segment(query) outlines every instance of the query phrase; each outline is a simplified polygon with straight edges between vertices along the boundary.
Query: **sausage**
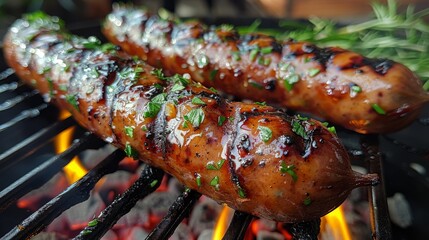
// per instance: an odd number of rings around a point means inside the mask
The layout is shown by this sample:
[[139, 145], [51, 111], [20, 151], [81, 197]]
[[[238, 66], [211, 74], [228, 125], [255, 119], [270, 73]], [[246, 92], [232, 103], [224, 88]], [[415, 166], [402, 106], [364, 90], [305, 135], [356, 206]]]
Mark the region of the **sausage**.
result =
[[402, 128], [409, 124], [419, 115], [422, 105], [429, 101], [429, 94], [423, 90], [421, 80], [403, 65], [386, 59], [370, 59], [356, 53], [339, 48], [320, 48], [311, 43], [291, 41], [280, 41], [270, 36], [258, 34], [239, 35], [232, 26], [208, 27], [196, 21], [178, 23], [178, 19], [163, 19], [144, 10], [125, 6], [116, 6], [111, 14], [106, 19], [103, 26], [103, 33], [112, 42], [118, 45], [131, 55], [139, 56], [153, 66], [164, 68], [169, 73], [190, 74], [193, 79], [209, 87], [213, 87], [240, 98], [258, 101], [264, 101], [295, 110], [309, 113], [359, 133], [382, 133], [391, 132]]
[[4, 39], [4, 51], [7, 62], [24, 82], [37, 88], [45, 98], [58, 106], [71, 112], [77, 122], [106, 141], [125, 150], [126, 154], [163, 170], [175, 177], [183, 184], [221, 203], [226, 203], [232, 208], [264, 218], [286, 222], [302, 221], [317, 218], [324, 215], [342, 203], [352, 188], [378, 183], [378, 176], [373, 174], [362, 175], [352, 171], [347, 153], [336, 136], [320, 122], [298, 116], [292, 117], [273, 107], [227, 101], [217, 93], [182, 75], [165, 77], [162, 72], [113, 48], [108, 44], [102, 44], [95, 38], [84, 39], [65, 33], [59, 19], [39, 14], [37, 19], [32, 14], [15, 22]]

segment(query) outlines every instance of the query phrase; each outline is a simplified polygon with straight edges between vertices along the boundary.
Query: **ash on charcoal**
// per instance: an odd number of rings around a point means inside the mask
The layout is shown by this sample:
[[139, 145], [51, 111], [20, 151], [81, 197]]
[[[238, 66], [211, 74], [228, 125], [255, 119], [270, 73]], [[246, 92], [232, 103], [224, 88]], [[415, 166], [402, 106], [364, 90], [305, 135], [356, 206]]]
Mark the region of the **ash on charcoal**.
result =
[[116, 224], [119, 226], [124, 226], [129, 227], [137, 225], [142, 226], [146, 224], [149, 220], [149, 218], [148, 207], [144, 205], [143, 200], [139, 200], [136, 204], [131, 210], [131, 211], [119, 219], [118, 223]]
[[136, 226], [137, 227], [127, 228], [129, 229], [124, 229], [120, 232], [120, 236], [122, 236], [118, 239], [136, 240], [139, 240], [144, 239], [150, 234], [143, 229], [143, 228]]
[[185, 189], [184, 185], [179, 182], [176, 178], [171, 178], [168, 183], [168, 191], [178, 195], [182, 193]]
[[148, 212], [149, 212], [154, 215], [162, 218], [167, 212], [169, 208], [174, 202], [178, 195], [173, 194], [169, 192], [154, 192], [145, 198], [142, 203], [144, 207], [146, 207]]
[[21, 198], [18, 202], [18, 206], [28, 208], [33, 211], [37, 210], [41, 206], [45, 200], [54, 198], [59, 194], [66, 188], [70, 185], [69, 184], [63, 173], [59, 173], [54, 175], [50, 180], [41, 187], [30, 192]]
[[392, 222], [402, 228], [406, 228], [412, 225], [412, 218], [411, 209], [409, 204], [405, 197], [402, 193], [396, 193], [391, 197], [387, 198], [389, 212]]
[[212, 229], [205, 229], [207, 230], [203, 230], [200, 235], [199, 235], [197, 240], [212, 240], [213, 238], [214, 230]]
[[[102, 179], [103, 183], [101, 187], [99, 189], [100, 194], [103, 196], [108, 193], [113, 192], [115, 193], [113, 197], [116, 197], [116, 195], [124, 192], [131, 186], [132, 182], [136, 180], [137, 178], [138, 177], [126, 171], [123, 171], [119, 170], [112, 174], [110, 174], [106, 176]], [[108, 199], [111, 200], [113, 199]]]
[[67, 236], [57, 233], [46, 232], [42, 232], [32, 238], [34, 240], [63, 240], [70, 239]]
[[284, 240], [284, 236], [282, 234], [275, 232], [268, 231], [262, 230], [258, 232], [257, 235], [256, 239], [259, 240]]
[[425, 167], [420, 164], [416, 163], [410, 163], [410, 167], [420, 174], [424, 176], [425, 176], [427, 172]]
[[184, 240], [193, 239], [193, 236], [191, 230], [189, 226], [181, 222], [175, 230], [173, 234], [169, 239], [170, 240]]
[[89, 199], [83, 202], [76, 205], [64, 212], [50, 224], [47, 228], [47, 232], [58, 232], [65, 233], [73, 231], [79, 230], [86, 226], [88, 222], [96, 216], [106, 207], [100, 196], [96, 193], [91, 193]]
[[220, 213], [222, 206], [217, 203], [213, 200], [207, 197], [203, 197], [201, 202], [198, 202], [194, 208], [191, 214], [189, 224], [192, 230], [196, 235], [200, 235], [204, 229], [210, 229], [214, 228], [216, 220]]
[[113, 145], [108, 144], [103, 147], [95, 150], [94, 149], [90, 149], [86, 150], [80, 154], [80, 159], [83, 164], [87, 169], [91, 169], [95, 167], [95, 166], [109, 155], [116, 149]]
[[101, 239], [102, 240], [119, 240], [119, 239], [115, 232], [111, 230], [107, 231]]

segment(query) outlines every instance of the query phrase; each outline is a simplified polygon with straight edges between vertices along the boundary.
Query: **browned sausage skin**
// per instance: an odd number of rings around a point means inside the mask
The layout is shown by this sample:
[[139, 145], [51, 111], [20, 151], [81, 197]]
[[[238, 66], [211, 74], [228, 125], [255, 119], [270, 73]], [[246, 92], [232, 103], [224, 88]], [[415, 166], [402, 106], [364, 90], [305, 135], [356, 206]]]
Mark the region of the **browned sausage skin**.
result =
[[360, 175], [351, 170], [347, 153], [334, 134], [319, 122], [300, 117], [291, 117], [273, 107], [226, 101], [215, 92], [179, 74], [166, 79], [161, 71], [157, 70], [106, 45], [102, 45], [95, 39], [84, 39], [64, 33], [57, 18], [42, 16], [35, 18], [31, 15], [14, 23], [4, 40], [4, 50], [7, 61], [25, 83], [32, 85], [55, 104], [70, 111], [79, 123], [102, 138], [125, 150], [128, 155], [136, 157], [173, 175], [183, 184], [233, 208], [265, 218], [287, 222], [313, 219], [324, 215], [339, 205], [353, 188], [376, 183], [379, 179], [374, 175]]
[[319, 48], [310, 43], [289, 41], [280, 42], [269, 36], [258, 34], [240, 36], [231, 26], [209, 27], [195, 21], [180, 23], [170, 20], [163, 19], [144, 10], [125, 6], [116, 6], [113, 11], [106, 19], [103, 30], [106, 37], [129, 53], [140, 57], [153, 66], [164, 68], [169, 73], [188, 73], [195, 80], [208, 87], [212, 86], [240, 98], [279, 104], [288, 108], [313, 114], [352, 130], [362, 133], [382, 133], [394, 131], [403, 128], [416, 118], [422, 105], [429, 100], [429, 96], [422, 88], [421, 81], [403, 65], [386, 59], [370, 59], [340, 48]]

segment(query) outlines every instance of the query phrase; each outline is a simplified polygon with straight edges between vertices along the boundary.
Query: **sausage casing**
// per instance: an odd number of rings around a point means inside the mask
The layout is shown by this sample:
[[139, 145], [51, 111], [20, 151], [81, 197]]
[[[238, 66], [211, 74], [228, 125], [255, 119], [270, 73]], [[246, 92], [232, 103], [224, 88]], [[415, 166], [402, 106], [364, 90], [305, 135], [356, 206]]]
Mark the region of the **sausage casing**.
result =
[[260, 34], [239, 35], [229, 24], [218, 27], [208, 27], [196, 21], [177, 23], [177, 19], [163, 19], [144, 10], [127, 6], [117, 6], [104, 22], [103, 31], [106, 37], [129, 53], [140, 57], [153, 66], [160, 67], [171, 73], [188, 73], [195, 80], [206, 86], [216, 88], [240, 98], [258, 101], [265, 101], [287, 107], [294, 110], [310, 113], [346, 128], [362, 133], [383, 133], [398, 130], [411, 123], [418, 115], [423, 104], [429, 100], [429, 95], [423, 90], [421, 81], [404, 65], [385, 59], [370, 59], [356, 53], [338, 48], [319, 48], [311, 43], [290, 41], [278, 41], [272, 37]]
[[160, 168], [177, 178], [183, 184], [235, 209], [250, 213], [260, 217], [287, 222], [308, 220], [322, 216], [339, 205], [354, 187], [377, 183], [377, 176], [356, 174], [351, 169], [347, 153], [335, 135], [319, 122], [297, 116], [291, 117], [273, 107], [226, 101], [215, 92], [181, 75], [165, 78], [160, 70], [152, 68], [144, 63], [92, 38], [84, 39], [65, 33], [56, 17], [30, 15], [13, 23], [4, 40], [4, 51], [7, 62], [24, 82], [37, 88], [48, 100], [69, 111], [80, 124], [107, 141], [125, 150], [127, 154]]

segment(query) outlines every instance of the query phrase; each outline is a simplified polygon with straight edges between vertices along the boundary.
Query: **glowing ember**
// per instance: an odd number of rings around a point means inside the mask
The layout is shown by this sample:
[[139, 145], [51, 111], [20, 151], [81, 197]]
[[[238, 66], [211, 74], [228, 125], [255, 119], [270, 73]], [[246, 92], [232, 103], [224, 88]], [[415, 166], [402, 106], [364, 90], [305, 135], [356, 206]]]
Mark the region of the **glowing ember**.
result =
[[229, 225], [231, 218], [233, 214], [234, 210], [225, 205], [224, 205], [222, 210], [216, 223], [214, 230], [213, 237], [212, 239], [215, 240], [221, 240], [225, 233], [228, 225]]
[[[330, 213], [321, 219], [321, 231], [320, 235], [321, 239], [325, 239], [346, 240], [352, 240], [351, 235], [347, 224], [342, 206], [340, 206]], [[325, 236], [330, 236], [328, 237], [323, 237]]]
[[[67, 177], [68, 182], [71, 184], [75, 182], [85, 175], [88, 171], [82, 165], [79, 160], [78, 157], [74, 157], [69, 164], [64, 167], [63, 169]], [[57, 136], [54, 141], [55, 146], [57, 154], [58, 153], [60, 153], [66, 150], [70, 145], [74, 128], [69, 128], [64, 131], [58, 135]], [[71, 114], [67, 113], [69, 112], [61, 111], [60, 115], [60, 119], [64, 119], [66, 118]]]

